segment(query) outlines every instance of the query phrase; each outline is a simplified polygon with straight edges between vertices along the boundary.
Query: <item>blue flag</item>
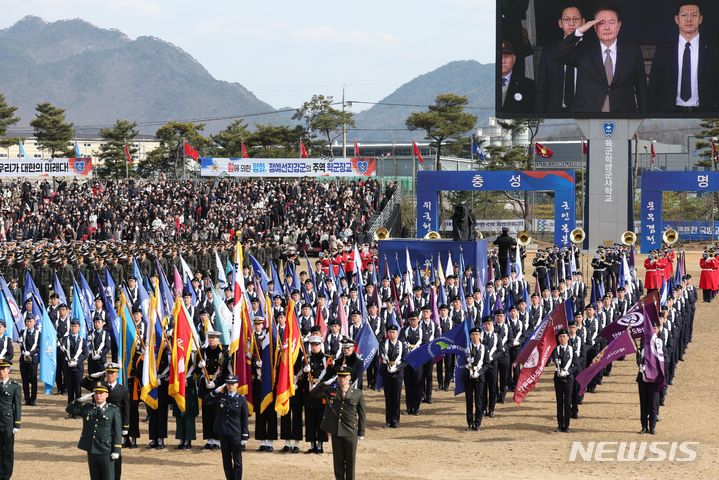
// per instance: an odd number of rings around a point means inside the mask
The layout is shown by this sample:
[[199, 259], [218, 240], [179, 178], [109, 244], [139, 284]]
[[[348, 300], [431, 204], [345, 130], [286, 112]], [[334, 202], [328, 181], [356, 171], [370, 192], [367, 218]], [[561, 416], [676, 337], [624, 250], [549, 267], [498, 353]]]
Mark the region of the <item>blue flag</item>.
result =
[[74, 283], [73, 289], [71, 311], [72, 318], [80, 320], [80, 338], [86, 338], [87, 332], [93, 330], [92, 319], [85, 313], [85, 309], [81, 297], [80, 299], [79, 289], [76, 283]]
[[266, 272], [258, 260], [253, 256], [249, 255], [250, 260], [255, 276], [258, 276], [260, 280], [260, 284], [263, 292], [267, 292], [267, 285], [269, 281], [269, 278]]
[[57, 332], [50, 319], [43, 305], [41, 313], [40, 354], [39, 376], [44, 385], [44, 391], [45, 395], [50, 395], [55, 381], [57, 363], [56, 352]]
[[53, 288], [54, 292], [58, 295], [60, 303], [61, 304], [63, 303], [67, 305], [68, 304], [65, 292], [60, 284], [59, 279], [56, 272], [54, 274], [53, 284]]
[[0, 274], [0, 287], [8, 309], [11, 315], [3, 317], [6, 319], [6, 324], [8, 323], [10, 318], [12, 318], [16, 328], [13, 331], [13, 338], [16, 342], [20, 332], [24, 327], [22, 313], [4, 278]]
[[437, 356], [445, 354], [455, 354], [462, 356], [466, 356], [467, 336], [465, 322], [462, 322], [445, 334], [424, 345], [423, 345], [409, 353], [406, 357], [406, 362], [415, 370], [422, 365], [433, 360]]
[[373, 360], [378, 351], [379, 344], [375, 335], [368, 323], [369, 322], [364, 321], [362, 326], [359, 331], [355, 340], [356, 342], [356, 351], [360, 354], [363, 361], [363, 372], [366, 371]]

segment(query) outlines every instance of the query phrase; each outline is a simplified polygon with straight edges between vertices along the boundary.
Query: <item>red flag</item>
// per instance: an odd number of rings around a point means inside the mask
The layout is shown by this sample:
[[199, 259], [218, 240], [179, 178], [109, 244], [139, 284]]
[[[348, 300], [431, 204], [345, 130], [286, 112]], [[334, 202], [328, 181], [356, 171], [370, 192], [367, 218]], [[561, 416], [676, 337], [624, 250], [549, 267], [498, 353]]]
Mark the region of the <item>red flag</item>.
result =
[[655, 160], [656, 158], [656, 152], [655, 145], [656, 141], [652, 140], [651, 147], [651, 154], [652, 160]]
[[295, 302], [290, 299], [287, 306], [287, 320], [279, 355], [279, 363], [275, 394], [275, 409], [278, 414], [283, 415], [289, 412], [289, 405], [290, 399], [295, 393], [294, 366], [296, 360], [300, 353], [302, 341], [295, 311]]
[[184, 145], [184, 155], [192, 158], [197, 161], [199, 158], [199, 154], [197, 150], [192, 147], [189, 143], [185, 142]]
[[308, 158], [309, 156], [307, 151], [305, 147], [303, 142], [301, 140], [300, 147], [300, 152], [301, 158]]
[[249, 156], [244, 143], [242, 141], [241, 146], [242, 159], [243, 158], [249, 158]]
[[589, 149], [588, 142], [584, 142], [583, 140], [582, 145], [582, 153], [583, 155], [587, 155], [589, 153]]
[[354, 143], [354, 147], [355, 157], [360, 157], [360, 146], [358, 142], [357, 141]]
[[535, 150], [536, 154], [544, 158], [549, 158], [553, 156], [554, 152], [549, 148], [543, 145], [536, 141], [535, 146]]
[[125, 154], [126, 160], [128, 164], [132, 164], [133, 163], [133, 159], [130, 153], [129, 146], [126, 142], [125, 147]]
[[323, 316], [322, 310], [318, 305], [317, 309], [316, 320], [317, 325], [320, 327], [320, 334], [323, 340], [326, 338], [328, 328], [326, 322], [326, 321]]
[[415, 141], [412, 142], [413, 150], [413, 154], [417, 159], [420, 164], [424, 164], [424, 160], [418, 147]]
[[[524, 363], [521, 368], [514, 394], [514, 401], [519, 405], [523, 400], [525, 396], [535, 388], [544, 369], [551, 355], [557, 344], [557, 340], [555, 334], [555, 329], [566, 328], [566, 310], [562, 304], [557, 310], [561, 310], [564, 314], [560, 314], [539, 325], [544, 325], [542, 332], [538, 331], [540, 338], [538, 345], [532, 351], [528, 358]], [[564, 325], [560, 321], [563, 317]]]
[[174, 306], [173, 312], [175, 329], [173, 337], [169, 375], [168, 391], [170, 396], [174, 398], [181, 411], [185, 412], [186, 378], [186, 373], [193, 345], [192, 340], [192, 328], [186, 312], [179, 295]]

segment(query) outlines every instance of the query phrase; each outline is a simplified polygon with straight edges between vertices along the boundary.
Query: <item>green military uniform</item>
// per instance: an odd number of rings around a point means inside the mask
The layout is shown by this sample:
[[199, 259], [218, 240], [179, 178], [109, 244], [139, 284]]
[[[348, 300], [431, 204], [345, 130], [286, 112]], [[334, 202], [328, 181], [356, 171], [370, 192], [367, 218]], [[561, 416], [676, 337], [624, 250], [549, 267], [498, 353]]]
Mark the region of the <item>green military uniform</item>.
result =
[[[14, 459], [14, 429], [20, 429], [21, 423], [21, 410], [20, 387], [16, 381], [9, 380], [4, 383], [0, 382], [0, 479], [10, 479], [12, 475]], [[0, 366], [9, 366], [8, 362], [0, 362]]]
[[[321, 425], [321, 429], [331, 434], [335, 477], [338, 480], [354, 480], [354, 475], [358, 437], [364, 437], [366, 420], [365, 403], [362, 390], [357, 389], [350, 386], [349, 390], [343, 394], [340, 389], [321, 383], [310, 392], [313, 396], [327, 400]], [[337, 375], [350, 375], [351, 371], [347, 368], [342, 368]]]
[[198, 375], [192, 373], [186, 377], [185, 404], [185, 410], [183, 413], [175, 402], [173, 405], [173, 414], [176, 418], [176, 433], [175, 438], [182, 442], [177, 449], [184, 449], [191, 448], [191, 442], [196, 439], [196, 418], [199, 414], [199, 404], [197, 390], [197, 381]]
[[[83, 421], [82, 433], [78, 444], [78, 448], [87, 452], [90, 475], [91, 480], [115, 480], [115, 475], [112, 454], [119, 454], [121, 450], [122, 436], [122, 425], [120, 408], [106, 402], [102, 407], [93, 402], [84, 403], [80, 400], [76, 400], [65, 409], [70, 414], [82, 417]], [[102, 381], [97, 381], [94, 391], [104, 387], [107, 392], [107, 385]]]

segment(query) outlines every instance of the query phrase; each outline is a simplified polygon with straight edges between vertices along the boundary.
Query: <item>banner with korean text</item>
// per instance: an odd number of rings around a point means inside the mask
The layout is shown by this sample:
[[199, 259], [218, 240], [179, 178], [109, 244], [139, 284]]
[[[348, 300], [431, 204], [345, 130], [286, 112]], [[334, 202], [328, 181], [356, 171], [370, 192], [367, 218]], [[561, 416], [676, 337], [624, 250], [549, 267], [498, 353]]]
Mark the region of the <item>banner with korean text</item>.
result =
[[12, 158], [0, 159], [0, 178], [35, 177], [63, 177], [88, 176], [92, 171], [92, 158], [64, 158], [42, 159]]
[[201, 162], [201, 176], [208, 177], [317, 177], [325, 176], [336, 177], [367, 177], [376, 175], [376, 158], [340, 158], [330, 159], [308, 158], [304, 159], [292, 158], [222, 158], [202, 157]]

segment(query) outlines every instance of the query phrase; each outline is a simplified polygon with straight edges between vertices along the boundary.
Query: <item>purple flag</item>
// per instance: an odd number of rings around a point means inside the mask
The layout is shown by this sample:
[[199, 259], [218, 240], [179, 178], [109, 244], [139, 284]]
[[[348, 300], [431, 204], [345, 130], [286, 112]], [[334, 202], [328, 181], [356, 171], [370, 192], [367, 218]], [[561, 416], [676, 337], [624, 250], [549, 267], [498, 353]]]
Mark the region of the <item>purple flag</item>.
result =
[[600, 371], [607, 365], [619, 358], [636, 352], [636, 347], [628, 328], [626, 328], [618, 333], [610, 343], [595, 356], [591, 364], [576, 376], [575, 381], [580, 385], [579, 394], [583, 395], [588, 384], [596, 375]]
[[623, 316], [606, 326], [598, 335], [610, 341], [627, 328], [629, 327], [633, 338], [642, 338], [644, 334], [645, 319], [648, 319], [650, 327], [653, 321], [658, 323], [658, 313], [656, 308], [657, 292], [652, 292], [638, 302]]
[[658, 337], [654, 336], [652, 321], [649, 316], [645, 316], [644, 321], [644, 330], [643, 334], [644, 344], [643, 350], [645, 367], [644, 376], [647, 382], [654, 383], [658, 383], [660, 390], [665, 384], [665, 367], [663, 347], [663, 343]]

